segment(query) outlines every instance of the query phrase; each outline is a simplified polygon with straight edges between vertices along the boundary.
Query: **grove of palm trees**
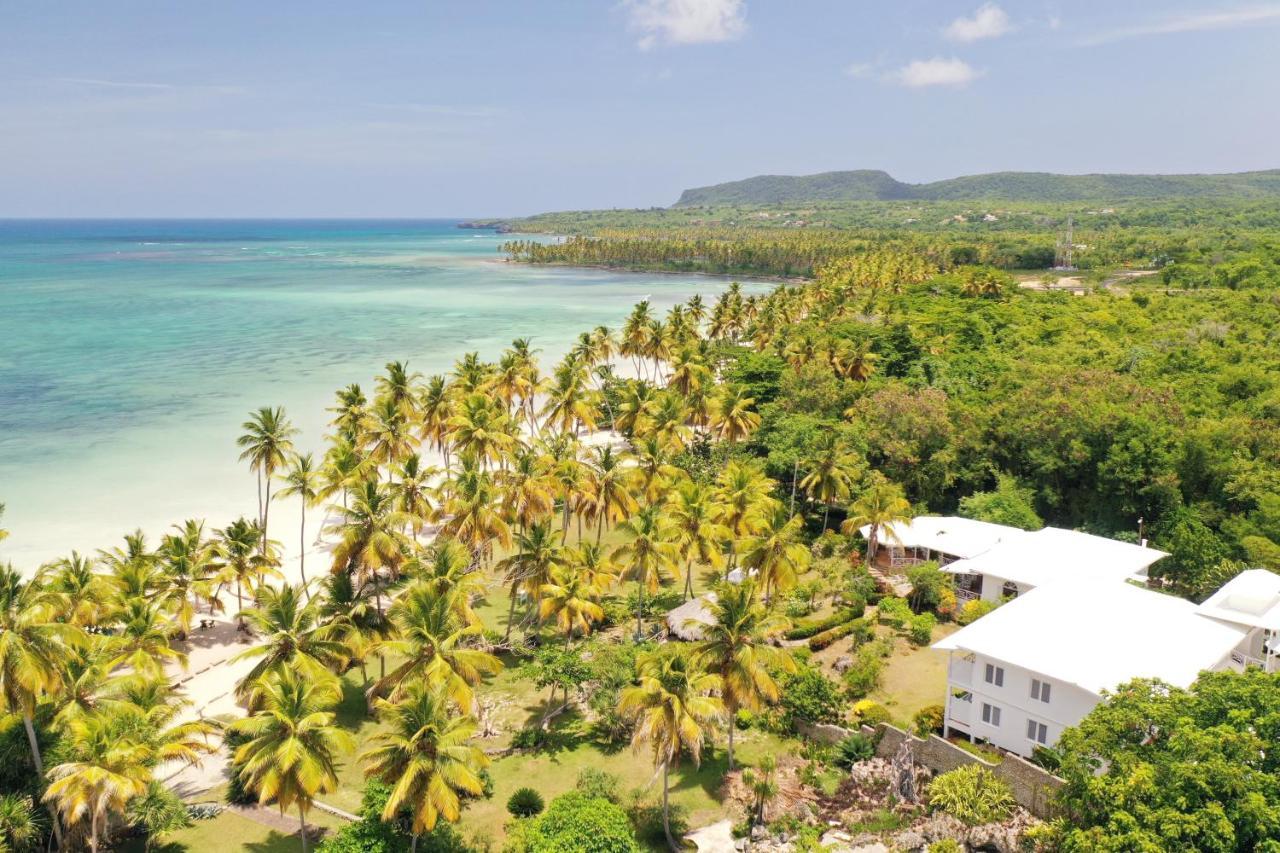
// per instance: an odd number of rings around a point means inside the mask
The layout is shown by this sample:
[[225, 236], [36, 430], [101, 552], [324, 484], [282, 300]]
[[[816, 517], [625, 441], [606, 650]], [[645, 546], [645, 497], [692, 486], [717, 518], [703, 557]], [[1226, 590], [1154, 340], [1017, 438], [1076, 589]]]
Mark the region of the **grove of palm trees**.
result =
[[[1014, 292], [999, 272], [946, 274], [929, 257], [883, 249], [819, 263], [816, 281], [750, 297], [733, 284], [708, 306], [699, 296], [659, 317], [642, 301], [616, 330], [591, 329], [558, 364], [542, 364], [530, 340], [517, 340], [492, 363], [467, 353], [448, 375], [426, 377], [393, 360], [368, 393], [358, 384], [337, 391], [323, 445], [308, 448], [283, 409], [266, 405], [250, 415], [235, 443], [257, 486], [253, 513], [218, 528], [187, 519], [153, 544], [140, 531], [95, 554], [73, 554], [23, 575], [11, 566], [0, 571], [0, 695], [10, 719], [0, 782], [22, 816], [0, 821], [9, 848], [104, 849], [180, 835], [189, 818], [167, 781], [185, 766], [224, 761], [227, 781], [215, 794], [296, 820], [296, 836], [276, 839], [301, 849], [566, 850], [681, 848], [683, 831], [724, 817], [744, 826], [771, 819], [770, 802], [836, 797], [843, 759], [798, 738], [802, 722], [919, 724], [907, 700], [877, 693], [885, 667], [923, 659], [932, 630], [958, 613], [948, 580], [932, 566], [918, 572], [906, 626], [862, 616], [882, 594], [865, 570], [894, 523], [920, 511], [952, 511], [972, 495], [999, 493], [1060, 522], [1118, 533], [1140, 514], [1171, 551], [1169, 589], [1191, 596], [1245, 559], [1275, 559], [1272, 507], [1260, 482], [1280, 467], [1264, 437], [1192, 400], [1169, 354], [1135, 354], [1132, 367], [1118, 366], [1135, 324], [1174, 337], [1209, 315], [1264, 315], [1278, 329], [1275, 304], [1236, 294], [1067, 297]], [[212, 621], [234, 623], [234, 713], [206, 717], [183, 688], [190, 651]], [[1210, 334], [1170, 345], [1194, 352], [1203, 375], [1240, 352], [1261, 353], [1262, 340]], [[567, 847], [555, 823], [570, 806], [603, 826], [621, 826], [620, 840]], [[1042, 388], [1089, 389], [1074, 411], [1033, 399]], [[670, 625], [668, 612], [697, 598], [706, 606], [698, 625]], [[314, 822], [334, 808], [360, 819], [333, 829]], [[889, 809], [881, 823], [899, 829], [918, 815]], [[1213, 448], [1225, 434], [1241, 436], [1229, 458]], [[317, 532], [305, 526], [312, 506], [328, 519]], [[1181, 452], [1167, 437], [1176, 420], [1185, 437]], [[733, 799], [734, 786], [753, 785], [749, 804]], [[1134, 405], [1150, 414], [1144, 428], [1127, 416]], [[283, 540], [298, 541], [296, 561], [283, 559]], [[519, 789], [539, 785], [548, 810]]]

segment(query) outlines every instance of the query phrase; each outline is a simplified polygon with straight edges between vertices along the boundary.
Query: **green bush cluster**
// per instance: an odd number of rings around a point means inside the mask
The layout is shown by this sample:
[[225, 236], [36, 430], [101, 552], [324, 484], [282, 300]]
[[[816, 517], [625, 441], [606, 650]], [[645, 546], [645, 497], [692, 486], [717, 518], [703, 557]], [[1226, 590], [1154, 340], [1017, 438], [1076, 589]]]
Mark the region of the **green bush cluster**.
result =
[[862, 603], [857, 606], [847, 606], [826, 617], [814, 620], [798, 620], [785, 634], [785, 639], [794, 640], [808, 639], [818, 634], [861, 617], [866, 605]]
[[975, 599], [967, 602], [961, 607], [955, 621], [962, 626], [968, 625], [991, 612], [999, 606], [996, 602], [983, 599]]
[[914, 616], [909, 620], [908, 629], [908, 638], [912, 644], [919, 646], [928, 645], [932, 640], [932, 635], [937, 621], [935, 616], [931, 613], [926, 612]]
[[842, 675], [845, 688], [849, 695], [855, 699], [864, 697], [870, 693], [878, 686], [886, 664], [885, 658], [892, 652], [892, 642], [883, 638], [860, 646], [855, 653], [853, 665]]
[[530, 787], [521, 787], [514, 792], [507, 801], [506, 808], [509, 813], [518, 818], [527, 818], [541, 813], [545, 807], [545, 802], [540, 793]]
[[1012, 812], [1015, 804], [1010, 788], [987, 769], [977, 764], [963, 766], [938, 776], [928, 784], [926, 791], [932, 809], [944, 812], [969, 825], [976, 825], [1002, 820]]
[[920, 709], [914, 716], [912, 721], [915, 734], [920, 737], [926, 737], [930, 734], [939, 732], [944, 724], [945, 708], [940, 704], [932, 704]]
[[885, 597], [879, 602], [877, 612], [877, 621], [881, 624], [900, 630], [911, 618], [913, 614], [906, 599], [894, 597]]

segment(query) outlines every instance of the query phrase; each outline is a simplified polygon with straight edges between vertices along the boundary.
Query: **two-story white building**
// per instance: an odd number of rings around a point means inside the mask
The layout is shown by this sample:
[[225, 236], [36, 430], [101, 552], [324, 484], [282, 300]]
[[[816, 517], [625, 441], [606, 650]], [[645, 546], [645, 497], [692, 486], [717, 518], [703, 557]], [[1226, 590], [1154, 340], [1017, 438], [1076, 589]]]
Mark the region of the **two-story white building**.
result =
[[1037, 746], [1053, 746], [1064, 729], [1079, 722], [1100, 701], [1102, 693], [1137, 677], [1160, 679], [1172, 685], [1187, 687], [1204, 671], [1241, 667], [1235, 659], [1249, 642], [1252, 628], [1225, 619], [1209, 618], [1192, 602], [1123, 582], [1109, 584], [1056, 582], [1033, 589], [932, 646], [949, 654], [944, 734], [959, 732], [1023, 756], [1030, 756]]

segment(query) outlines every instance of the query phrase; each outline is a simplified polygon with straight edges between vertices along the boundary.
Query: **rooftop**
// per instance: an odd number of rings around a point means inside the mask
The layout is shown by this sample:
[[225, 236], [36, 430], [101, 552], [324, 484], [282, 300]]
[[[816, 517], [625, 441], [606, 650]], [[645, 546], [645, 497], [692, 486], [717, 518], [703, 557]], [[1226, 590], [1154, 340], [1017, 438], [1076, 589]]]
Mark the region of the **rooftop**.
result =
[[[910, 548], [924, 548], [962, 558], [976, 556], [988, 550], [998, 543], [1027, 535], [1025, 531], [1012, 527], [960, 517], [919, 516], [908, 521], [886, 525], [879, 538], [881, 543], [891, 543]], [[870, 524], [859, 529], [865, 539], [870, 535]]]
[[951, 563], [944, 567], [949, 572], [989, 575], [1022, 584], [1038, 587], [1059, 581], [1114, 582], [1143, 576], [1149, 566], [1168, 554], [1156, 549], [1075, 531], [1046, 527], [1041, 530], [1003, 539], [977, 555]]
[[1238, 625], [1265, 628], [1280, 632], [1280, 576], [1264, 569], [1250, 569], [1242, 572], [1228, 582], [1196, 609], [1200, 615]]
[[1203, 670], [1214, 667], [1241, 642], [1246, 629], [1201, 617], [1196, 606], [1186, 600], [1119, 582], [1100, 595], [1092, 587], [1069, 584], [1032, 590], [932, 646], [936, 649], [976, 653], [1048, 676], [1098, 694], [1138, 677], [1157, 678], [1182, 688], [1190, 685]]

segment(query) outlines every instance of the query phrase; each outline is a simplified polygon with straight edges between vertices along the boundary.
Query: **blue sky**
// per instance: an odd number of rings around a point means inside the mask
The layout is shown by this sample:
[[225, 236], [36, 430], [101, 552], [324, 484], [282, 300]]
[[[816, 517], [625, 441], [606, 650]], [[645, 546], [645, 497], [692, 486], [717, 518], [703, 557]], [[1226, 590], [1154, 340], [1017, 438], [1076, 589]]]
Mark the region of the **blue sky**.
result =
[[997, 170], [1188, 172], [1280, 168], [1280, 2], [1172, 2], [888, 0], [306, 0], [179, 2], [175, 0], [0, 0], [0, 216], [507, 216], [550, 209], [669, 205], [683, 188], [759, 174], [879, 167], [912, 182]]

